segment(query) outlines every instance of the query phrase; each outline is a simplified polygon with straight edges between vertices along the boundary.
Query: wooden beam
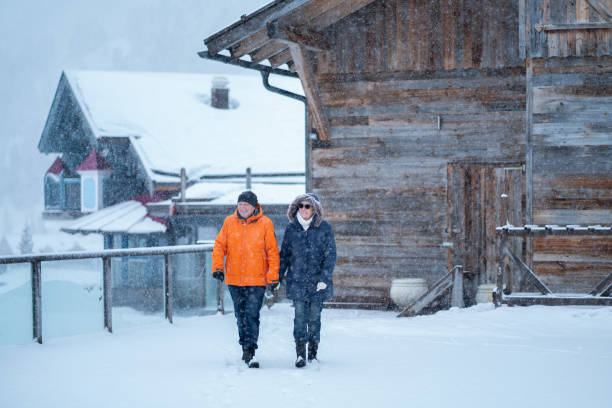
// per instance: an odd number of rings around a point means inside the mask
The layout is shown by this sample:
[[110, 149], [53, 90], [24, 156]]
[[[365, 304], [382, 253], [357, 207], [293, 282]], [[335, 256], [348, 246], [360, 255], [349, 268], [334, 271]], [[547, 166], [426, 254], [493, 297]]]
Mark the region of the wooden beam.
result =
[[512, 260], [519, 268], [525, 275], [537, 288], [543, 295], [552, 294], [552, 292], [535, 274], [527, 265], [522, 262], [523, 261], [505, 246], [503, 252], [512, 259]]
[[248, 16], [242, 16], [240, 20], [217, 33], [205, 39], [204, 42], [210, 54], [214, 55], [224, 49], [232, 46], [263, 29], [268, 22], [275, 20], [289, 13], [298, 9], [312, 0], [290, 0], [292, 1], [275, 2], [263, 7]]
[[276, 68], [290, 61], [291, 61], [291, 52], [287, 47], [286, 49], [279, 53], [269, 58], [270, 65], [274, 68]]
[[287, 46], [284, 44], [274, 40], [269, 42], [260, 48], [249, 54], [253, 63], [259, 63], [264, 60], [269, 58], [277, 54]]
[[587, 0], [588, 4], [607, 22], [612, 22], [612, 15], [606, 6], [602, 4], [599, 0]]
[[292, 58], [296, 71], [300, 77], [307, 100], [308, 105], [312, 114], [319, 139], [324, 140], [329, 140], [329, 122], [325, 113], [324, 108], [319, 95], [320, 95], [312, 66], [312, 57], [309, 58], [307, 50], [303, 47], [293, 43], [290, 47]]
[[543, 305], [551, 306], [572, 305], [605, 306], [612, 306], [612, 297], [606, 297], [578, 295], [573, 296], [569, 295], [558, 296], [524, 296], [512, 295], [510, 296], [503, 296], [502, 303], [512, 306], [520, 306]]
[[612, 29], [612, 23], [607, 22], [605, 23], [598, 23], [594, 22], [592, 23], [581, 23], [559, 24], [536, 24], [535, 28], [538, 32], [545, 31], [559, 31], [582, 30], [610, 29]]
[[231, 56], [234, 58], [239, 58], [254, 51], [255, 50], [265, 45], [269, 40], [265, 27], [238, 43], [229, 48]]
[[612, 286], [612, 273], [608, 275], [608, 276], [595, 286], [595, 288], [589, 292], [590, 294], [595, 296], [597, 295], [601, 295], [607, 292]]
[[267, 24], [267, 33], [269, 38], [290, 45], [294, 44], [302, 46], [307, 49], [313, 51], [322, 51], [329, 50], [331, 47], [326, 35], [303, 27], [298, 27], [284, 24], [278, 21], [274, 21]]
[[446, 274], [440, 279], [428, 290], [411, 304], [406, 307], [397, 317], [406, 317], [415, 316], [437, 299], [446, 294], [453, 287], [453, 276], [452, 271]]

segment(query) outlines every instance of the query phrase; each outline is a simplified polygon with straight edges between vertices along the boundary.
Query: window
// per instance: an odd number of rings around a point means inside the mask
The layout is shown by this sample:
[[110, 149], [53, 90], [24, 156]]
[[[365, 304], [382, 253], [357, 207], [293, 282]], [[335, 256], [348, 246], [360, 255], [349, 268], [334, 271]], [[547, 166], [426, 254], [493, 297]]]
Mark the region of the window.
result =
[[96, 203], [96, 183], [94, 179], [90, 177], [86, 177], [82, 182], [83, 186], [83, 203], [85, 209], [95, 209]]
[[61, 186], [59, 178], [51, 174], [47, 174], [45, 177], [44, 189], [45, 201], [45, 209], [59, 209], [61, 205], [60, 200], [60, 196]]
[[81, 205], [80, 194], [80, 180], [76, 178], [74, 179], [64, 179], [65, 185], [65, 205], [66, 209], [80, 209]]

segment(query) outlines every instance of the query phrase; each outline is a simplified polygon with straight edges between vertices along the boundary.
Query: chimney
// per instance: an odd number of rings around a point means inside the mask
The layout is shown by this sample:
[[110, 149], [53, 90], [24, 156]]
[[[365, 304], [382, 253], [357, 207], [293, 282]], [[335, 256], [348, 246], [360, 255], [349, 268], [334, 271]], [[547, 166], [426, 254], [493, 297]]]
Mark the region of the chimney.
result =
[[220, 109], [229, 109], [229, 97], [228, 80], [224, 77], [214, 77], [212, 81], [211, 98], [211, 106]]

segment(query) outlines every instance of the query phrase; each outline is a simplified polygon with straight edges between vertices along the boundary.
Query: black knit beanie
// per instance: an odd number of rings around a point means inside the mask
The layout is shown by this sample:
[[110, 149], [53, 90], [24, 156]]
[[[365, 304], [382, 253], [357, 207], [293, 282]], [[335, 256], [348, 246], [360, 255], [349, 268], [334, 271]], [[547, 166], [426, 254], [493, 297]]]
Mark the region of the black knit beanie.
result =
[[251, 191], [245, 191], [240, 194], [238, 198], [238, 202], [245, 202], [250, 204], [257, 209], [258, 205], [258, 200], [256, 194]]

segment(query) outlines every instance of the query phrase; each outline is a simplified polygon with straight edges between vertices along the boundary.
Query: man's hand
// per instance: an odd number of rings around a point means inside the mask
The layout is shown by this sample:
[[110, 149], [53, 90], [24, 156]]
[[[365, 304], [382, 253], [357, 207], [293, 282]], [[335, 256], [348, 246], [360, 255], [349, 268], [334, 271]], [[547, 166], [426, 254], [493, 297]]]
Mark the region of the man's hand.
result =
[[213, 278], [217, 279], [220, 281], [224, 281], [224, 272], [221, 270], [217, 270], [213, 272]]
[[316, 290], [317, 292], [323, 290], [327, 288], [327, 284], [323, 282], [318, 282], [317, 285]]
[[272, 283], [267, 285], [267, 287], [270, 292], [274, 292], [280, 289], [280, 286], [278, 282], [274, 283]]

